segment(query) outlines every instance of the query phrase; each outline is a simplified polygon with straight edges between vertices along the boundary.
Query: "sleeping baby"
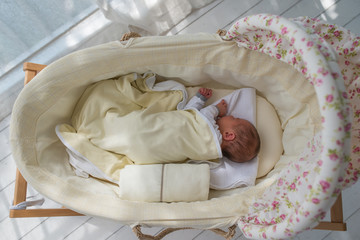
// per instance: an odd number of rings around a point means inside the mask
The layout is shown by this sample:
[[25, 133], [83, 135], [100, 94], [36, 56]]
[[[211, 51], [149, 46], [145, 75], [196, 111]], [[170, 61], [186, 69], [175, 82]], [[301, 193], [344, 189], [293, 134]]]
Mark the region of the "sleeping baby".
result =
[[[260, 142], [258, 133], [254, 126], [249, 122], [243, 119], [235, 118], [231, 115], [226, 116], [227, 108], [227, 104], [224, 99], [216, 106], [209, 106], [202, 108], [206, 100], [212, 96], [212, 89], [201, 88], [195, 97], [194, 96], [182, 110], [174, 110], [168, 103], [160, 102], [154, 103], [149, 107], [132, 112], [126, 115], [122, 116], [108, 112], [105, 119], [100, 119], [103, 131], [94, 131], [94, 134], [90, 135], [90, 141], [95, 145], [105, 150], [125, 155], [135, 164], [145, 164], [178, 163], [188, 160], [202, 161], [205, 160], [220, 159], [225, 156], [229, 159], [235, 162], [245, 162], [250, 160], [256, 156], [260, 147]], [[157, 105], [169, 108], [169, 110], [157, 111]]]
[[258, 153], [260, 149], [260, 137], [255, 127], [247, 120], [239, 118], [235, 118], [230, 115], [226, 116], [227, 110], [227, 102], [223, 99], [216, 105], [210, 105], [204, 108], [205, 101], [212, 96], [212, 89], [200, 88], [196, 95], [188, 103], [185, 108], [196, 108], [213, 126], [222, 151], [222, 155], [235, 162], [246, 162], [254, 158]]

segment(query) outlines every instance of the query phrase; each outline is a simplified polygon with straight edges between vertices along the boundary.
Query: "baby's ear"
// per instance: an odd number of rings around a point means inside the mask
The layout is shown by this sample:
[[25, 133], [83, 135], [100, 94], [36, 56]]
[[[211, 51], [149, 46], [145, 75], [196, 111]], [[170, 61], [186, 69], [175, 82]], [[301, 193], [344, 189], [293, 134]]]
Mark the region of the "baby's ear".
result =
[[236, 136], [234, 132], [230, 131], [225, 131], [223, 134], [223, 139], [227, 141], [231, 141], [235, 139], [235, 135]]

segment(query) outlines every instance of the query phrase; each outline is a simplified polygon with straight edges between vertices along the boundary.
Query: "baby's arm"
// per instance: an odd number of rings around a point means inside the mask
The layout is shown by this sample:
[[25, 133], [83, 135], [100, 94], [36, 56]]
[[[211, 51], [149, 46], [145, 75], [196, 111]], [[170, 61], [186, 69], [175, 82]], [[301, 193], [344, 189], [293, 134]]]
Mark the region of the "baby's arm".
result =
[[219, 112], [218, 117], [222, 117], [226, 115], [227, 111], [227, 104], [225, 100], [223, 98], [216, 106]]
[[216, 105], [210, 105], [200, 110], [201, 113], [209, 119], [214, 119], [217, 117], [222, 117], [226, 115], [227, 111], [227, 104], [225, 100], [223, 99]]
[[197, 95], [199, 94], [204, 98], [204, 102], [205, 101], [211, 97], [212, 95], [212, 90], [207, 88], [200, 88]]
[[212, 90], [210, 89], [204, 88], [200, 88], [196, 95], [189, 100], [189, 101], [185, 107], [185, 109], [194, 108], [198, 109], [199, 111], [204, 105], [206, 100], [210, 98], [212, 95]]

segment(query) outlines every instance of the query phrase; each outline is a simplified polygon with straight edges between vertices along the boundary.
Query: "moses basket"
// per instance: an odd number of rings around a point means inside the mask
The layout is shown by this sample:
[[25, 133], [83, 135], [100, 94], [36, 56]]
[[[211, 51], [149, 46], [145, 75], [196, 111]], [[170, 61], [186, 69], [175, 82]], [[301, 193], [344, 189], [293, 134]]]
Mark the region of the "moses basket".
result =
[[[39, 193], [79, 213], [110, 219], [134, 226], [139, 224], [147, 226], [184, 227], [207, 229], [218, 228], [237, 224], [246, 237], [259, 239], [288, 237], [315, 226], [322, 220], [343, 189], [357, 182], [360, 164], [359, 126], [360, 104], [360, 60], [359, 55], [360, 39], [345, 29], [319, 20], [306, 17], [287, 19], [274, 15], [260, 14], [239, 19], [223, 36], [204, 33], [186, 35], [131, 38], [127, 41], [116, 41], [75, 52], [64, 57], [47, 66], [23, 89], [14, 106], [11, 122], [11, 142], [14, 159], [19, 170], [24, 177]], [[69, 121], [75, 105], [86, 87], [101, 80], [134, 72], [143, 73], [151, 71], [163, 79], [175, 79], [187, 86], [207, 86], [216, 89], [236, 89], [250, 86], [256, 89], [257, 95], [267, 100], [277, 113], [282, 131], [283, 152], [274, 163], [271, 170], [264, 176], [258, 179], [255, 186], [224, 191], [211, 190], [209, 200], [192, 202], [154, 203], [131, 201], [118, 198], [116, 185], [94, 178], [81, 178], [75, 175], [68, 161], [68, 155], [54, 131], [56, 125]]]

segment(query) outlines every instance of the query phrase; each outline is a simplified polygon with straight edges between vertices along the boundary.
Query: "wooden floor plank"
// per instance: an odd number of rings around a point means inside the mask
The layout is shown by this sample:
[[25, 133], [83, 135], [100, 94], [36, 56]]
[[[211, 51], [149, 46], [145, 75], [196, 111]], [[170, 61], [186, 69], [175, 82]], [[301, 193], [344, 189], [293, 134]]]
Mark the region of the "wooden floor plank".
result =
[[10, 113], [9, 115], [5, 117], [1, 120], [0, 121], [0, 134], [1, 132], [1, 131], [8, 127], [10, 125], [11, 115]]
[[218, 5], [218, 6], [205, 14], [199, 19], [195, 22], [182, 31], [181, 30], [181, 34], [188, 33], [204, 32], [215, 33], [220, 28], [237, 19], [237, 16], [241, 15], [244, 12], [251, 8], [259, 2], [259, 0], [245, 0], [241, 1], [235, 0], [227, 0]]
[[324, 240], [339, 240], [337, 239], [346, 240], [355, 240], [359, 239], [360, 235], [359, 234], [359, 230], [354, 230], [359, 228], [360, 218], [360, 209], [357, 210], [357, 211], [352, 214], [350, 218], [346, 221], [347, 224], [349, 229], [355, 229], [353, 230], [352, 230], [344, 232], [338, 232], [334, 231], [323, 239]]
[[13, 159], [11, 154], [7, 156], [2, 160], [0, 162], [0, 192], [4, 189], [9, 185], [14, 182], [16, 173], [16, 165]]
[[360, 36], [360, 13], [352, 19], [347, 23], [343, 26], [347, 29], [350, 30], [350, 31], [358, 36]]
[[335, 4], [330, 7], [323, 13], [322, 13], [320, 17], [325, 20], [331, 23], [335, 23], [341, 26], [345, 25], [347, 22], [353, 18], [358, 15], [360, 7], [360, 1], [358, 0], [342, 0]]
[[280, 15], [285, 11], [293, 7], [296, 2], [295, 3], [291, 1], [274, 0], [270, 0], [268, 1], [262, 1], [255, 5], [247, 11], [238, 16], [237, 16], [236, 20], [229, 23], [222, 28], [224, 29], [228, 29], [239, 19], [246, 16], [263, 13], [268, 13], [276, 15]]
[[0, 161], [3, 160], [11, 154], [11, 151], [9, 139], [10, 129], [9, 127], [5, 127], [1, 132], [0, 130]]
[[51, 239], [64, 239], [64, 237], [71, 233], [85, 222], [85, 221], [91, 217], [85, 216], [81, 216], [77, 217], [64, 217], [48, 218], [39, 225], [29, 231], [23, 236], [22, 235], [22, 240], [47, 239], [51, 236]]
[[291, 18], [302, 16], [316, 17], [318, 16], [327, 9], [335, 4], [335, 0], [302, 0], [292, 7], [285, 12], [283, 14], [284, 17]]
[[196, 10], [191, 14], [183, 20], [181, 21], [169, 31], [166, 35], [174, 35], [178, 34], [183, 30], [199, 19], [208, 12], [214, 8], [215, 8], [225, 0], [215, 0], [215, 1], [200, 9]]

